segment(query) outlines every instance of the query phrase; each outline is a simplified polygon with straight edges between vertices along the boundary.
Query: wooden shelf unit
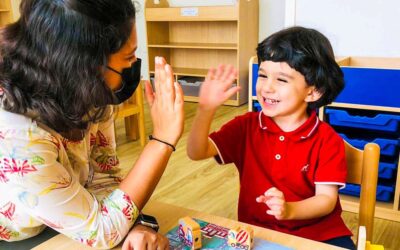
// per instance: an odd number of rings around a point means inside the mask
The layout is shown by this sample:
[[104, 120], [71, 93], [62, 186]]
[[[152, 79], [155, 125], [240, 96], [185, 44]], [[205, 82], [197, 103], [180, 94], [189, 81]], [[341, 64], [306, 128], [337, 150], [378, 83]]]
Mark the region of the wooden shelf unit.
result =
[[[374, 112], [378, 114], [382, 113], [387, 114], [400, 115], [400, 102], [391, 102], [396, 105], [389, 105], [386, 103], [388, 98], [397, 98], [399, 101], [398, 95], [400, 88], [400, 78], [396, 77], [397, 81], [384, 84], [381, 82], [374, 82], [373, 86], [375, 89], [367, 90], [373, 93], [376, 92], [381, 92], [380, 97], [375, 100], [369, 96], [355, 97], [360, 94], [354, 93], [355, 96], [351, 98], [344, 97], [325, 107], [327, 108], [337, 108], [343, 110], [351, 110], [353, 114], [358, 115], [358, 112]], [[358, 57], [345, 57], [337, 59], [338, 64], [342, 67], [350, 68], [371, 69], [379, 69], [391, 71], [393, 70], [399, 72], [400, 68], [400, 58], [380, 58]], [[400, 152], [398, 152], [397, 163], [397, 174], [395, 174], [393, 179], [394, 183], [394, 190], [393, 199], [388, 202], [376, 202], [375, 217], [400, 222]], [[343, 210], [358, 213], [359, 200], [360, 198], [341, 194], [341, 202]], [[321, 120], [326, 120], [325, 109], [324, 107], [320, 109], [319, 114]], [[400, 140], [400, 135], [392, 135], [391, 139]], [[369, 135], [374, 133], [372, 132], [368, 132]], [[397, 77], [400, 74], [396, 73]], [[345, 99], [349, 101], [342, 101]]]
[[[238, 71], [238, 77], [236, 83], [241, 89], [234, 99], [226, 102], [227, 105], [238, 106], [247, 102], [248, 90], [248, 71], [247, 62], [255, 50], [258, 42], [258, 0], [239, 0], [235, 5], [225, 6], [179, 7], [169, 7], [168, 2], [165, 0], [155, 5], [152, 0], [147, 0], [145, 12], [150, 76], [154, 75], [154, 56], [163, 56], [172, 67], [177, 81], [182, 77], [199, 77], [198, 81], [203, 81], [210, 67], [216, 67], [220, 64], [232, 64]], [[185, 94], [185, 101], [198, 102], [197, 96]]]
[[0, 1], [0, 27], [2, 27], [11, 22], [12, 20], [12, 12], [11, 0], [2, 0], [4, 1]]
[[21, 0], [1, 0], [0, 3], [0, 28], [18, 19], [19, 15], [19, 7]]

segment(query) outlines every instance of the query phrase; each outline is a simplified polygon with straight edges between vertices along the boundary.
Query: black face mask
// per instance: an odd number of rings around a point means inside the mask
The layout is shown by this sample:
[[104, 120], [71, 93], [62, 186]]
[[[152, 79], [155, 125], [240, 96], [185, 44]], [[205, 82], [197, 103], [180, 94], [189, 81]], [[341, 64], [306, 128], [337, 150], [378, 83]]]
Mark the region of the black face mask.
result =
[[112, 68], [107, 66], [107, 68], [120, 75], [121, 75], [122, 81], [122, 86], [118, 90], [114, 91], [115, 98], [112, 104], [119, 104], [125, 101], [130, 98], [135, 91], [137, 87], [139, 84], [141, 77], [141, 59], [137, 58], [136, 62], [133, 63], [131, 67], [123, 69], [121, 73]]

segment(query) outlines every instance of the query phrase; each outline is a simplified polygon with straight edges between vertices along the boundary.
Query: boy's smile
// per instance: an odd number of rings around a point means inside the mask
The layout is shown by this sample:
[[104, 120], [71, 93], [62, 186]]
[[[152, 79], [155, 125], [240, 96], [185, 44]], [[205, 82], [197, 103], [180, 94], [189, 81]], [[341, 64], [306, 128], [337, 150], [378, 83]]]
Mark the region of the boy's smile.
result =
[[308, 102], [316, 101], [320, 96], [313, 86], [308, 86], [303, 75], [299, 72], [292, 68], [285, 62], [263, 61], [260, 65], [256, 89], [257, 94], [257, 98], [262, 108], [263, 114], [270, 117], [285, 131], [290, 131], [294, 130], [307, 120], [308, 116], [307, 109]]

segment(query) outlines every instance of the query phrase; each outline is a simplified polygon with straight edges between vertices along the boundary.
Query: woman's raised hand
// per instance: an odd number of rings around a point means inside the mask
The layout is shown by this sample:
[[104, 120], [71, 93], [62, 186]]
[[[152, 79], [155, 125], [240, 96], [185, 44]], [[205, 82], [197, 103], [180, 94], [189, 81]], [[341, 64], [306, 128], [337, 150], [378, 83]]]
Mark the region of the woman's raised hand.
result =
[[171, 144], [176, 145], [183, 132], [184, 114], [183, 103], [184, 105], [183, 92], [179, 84], [175, 82], [171, 66], [167, 64], [164, 58], [160, 57], [155, 57], [155, 73], [154, 84], [155, 90], [153, 91], [151, 84], [146, 81], [146, 97], [150, 107], [153, 124], [153, 136], [158, 139], [165, 141]]

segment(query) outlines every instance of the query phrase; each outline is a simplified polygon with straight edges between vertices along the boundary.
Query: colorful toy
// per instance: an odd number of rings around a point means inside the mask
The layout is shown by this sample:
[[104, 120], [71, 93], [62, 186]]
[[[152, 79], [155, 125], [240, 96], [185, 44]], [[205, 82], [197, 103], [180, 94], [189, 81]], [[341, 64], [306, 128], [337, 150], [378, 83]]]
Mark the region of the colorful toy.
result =
[[236, 227], [236, 228], [229, 230], [228, 237], [228, 244], [232, 247], [242, 249], [249, 250], [252, 248], [253, 244], [253, 237], [254, 233], [252, 228], [250, 227], [246, 227], [243, 229], [239, 227]]
[[189, 217], [184, 217], [179, 220], [179, 225], [178, 234], [180, 239], [183, 240], [184, 244], [190, 247], [191, 247], [192, 250], [196, 249], [200, 249], [202, 247], [201, 236], [201, 229], [199, 224], [191, 218]]

